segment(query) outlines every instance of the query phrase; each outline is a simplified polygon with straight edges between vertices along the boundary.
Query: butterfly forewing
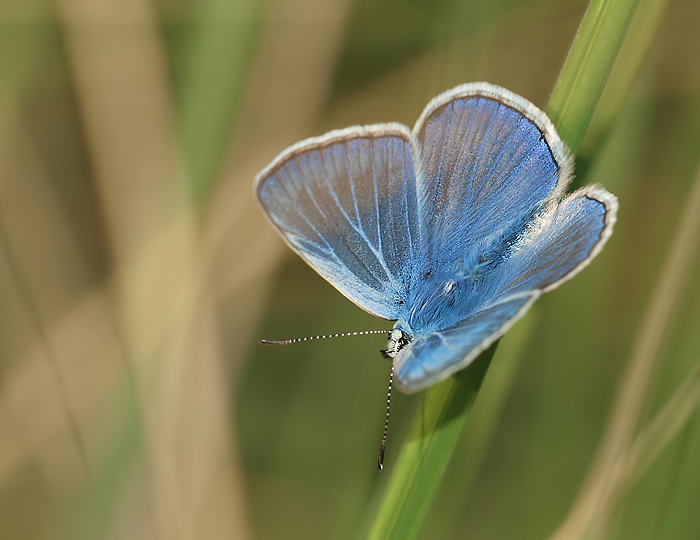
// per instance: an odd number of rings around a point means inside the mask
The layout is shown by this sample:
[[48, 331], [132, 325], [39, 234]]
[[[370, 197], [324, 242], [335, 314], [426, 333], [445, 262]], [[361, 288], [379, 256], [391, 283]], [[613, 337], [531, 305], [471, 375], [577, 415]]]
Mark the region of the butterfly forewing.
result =
[[[563, 148], [550, 144], [554, 128], [546, 117], [530, 103], [508, 92], [496, 92], [492, 86], [481, 84], [462, 87], [438, 97], [427, 106], [414, 131], [419, 158], [418, 173], [419, 177], [418, 190], [421, 225], [427, 232], [430, 262], [437, 265], [458, 262], [486, 249], [512, 228], [523, 226], [522, 220], [529, 216], [548, 198], [556, 192], [561, 192], [569, 179], [572, 159]], [[534, 119], [537, 112], [544, 120]]]
[[366, 311], [387, 319], [396, 319], [406, 300], [413, 263], [418, 260], [419, 230], [414, 162], [407, 128], [395, 123], [361, 128], [351, 128], [300, 143], [282, 154], [258, 176], [256, 187], [257, 197], [267, 216], [288, 244], [318, 272], [342, 293]]

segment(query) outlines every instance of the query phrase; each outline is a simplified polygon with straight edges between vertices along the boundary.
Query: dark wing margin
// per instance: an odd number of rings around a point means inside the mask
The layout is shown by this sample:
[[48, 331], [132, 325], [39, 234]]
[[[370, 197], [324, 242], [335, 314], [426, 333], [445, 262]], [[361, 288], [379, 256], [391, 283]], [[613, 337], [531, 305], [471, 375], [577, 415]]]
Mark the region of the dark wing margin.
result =
[[334, 131], [323, 136], [303, 141], [288, 148], [257, 176], [254, 189], [258, 201], [268, 219], [291, 248], [346, 297], [371, 314], [387, 319], [395, 320], [407, 297], [412, 267], [418, 255], [420, 231], [417, 216], [416, 173], [408, 128], [399, 124], [381, 124]]

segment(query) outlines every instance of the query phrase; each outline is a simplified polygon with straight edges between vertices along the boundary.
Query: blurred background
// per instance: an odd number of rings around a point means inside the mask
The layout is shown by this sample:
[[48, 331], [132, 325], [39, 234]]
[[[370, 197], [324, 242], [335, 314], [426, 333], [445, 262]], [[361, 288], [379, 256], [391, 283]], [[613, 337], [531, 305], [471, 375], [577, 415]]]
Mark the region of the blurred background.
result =
[[[390, 366], [377, 353], [387, 343], [382, 335], [263, 349], [256, 340], [392, 327], [352, 305], [291, 253], [266, 223], [252, 196], [253, 176], [290, 143], [348, 125], [396, 121], [412, 126], [429, 99], [459, 83], [482, 80], [504, 86], [544, 108], [588, 3], [581, 0], [4, 0], [0, 4], [0, 539], [362, 539], [422, 396], [394, 395], [385, 473], [375, 471]], [[622, 426], [629, 432], [630, 466], [597, 513], [603, 539], [700, 539], [700, 422], [696, 410], [700, 395], [700, 286], [697, 250], [700, 143], [700, 4], [695, 0], [642, 1], [577, 159], [576, 186], [599, 181], [620, 198], [619, 225], [603, 253], [580, 276], [548, 295], [502, 340], [421, 538], [546, 539], [575, 515], [595, 481], [595, 455]], [[608, 420], [617, 409], [622, 425]]]

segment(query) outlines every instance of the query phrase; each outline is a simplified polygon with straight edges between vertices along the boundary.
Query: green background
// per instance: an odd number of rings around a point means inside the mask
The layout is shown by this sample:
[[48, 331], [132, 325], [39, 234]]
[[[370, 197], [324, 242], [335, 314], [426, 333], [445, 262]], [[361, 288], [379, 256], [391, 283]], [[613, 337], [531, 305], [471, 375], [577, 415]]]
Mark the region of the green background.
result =
[[[353, 539], [366, 537], [406, 436], [424, 396], [394, 393], [385, 471], [375, 471], [390, 366], [377, 352], [387, 344], [383, 335], [312, 342], [281, 348], [259, 347], [256, 340], [391, 328], [347, 301], [284, 246], [263, 218], [252, 197], [252, 177], [290, 143], [348, 125], [396, 121], [412, 126], [429, 99], [459, 83], [483, 80], [507, 87], [544, 109], [588, 4], [577, 0], [429, 1], [425, 0], [285, 1], [166, 0], [117, 2], [5, 0], [0, 11], [0, 539], [131, 538]], [[604, 436], [619, 388], [647, 330], [643, 324], [679, 233], [700, 162], [700, 4], [693, 0], [642, 1], [578, 154], [575, 187], [599, 181], [621, 201], [615, 233], [600, 256], [579, 276], [543, 297], [500, 343], [419, 538], [548, 539], [569, 514]], [[661, 442], [659, 456], [605, 505], [606, 516], [589, 538], [693, 540], [700, 537], [700, 425], [694, 406], [670, 411], [682, 424]], [[700, 291], [697, 224], [690, 224], [675, 295], [662, 288], [669, 314], [655, 325], [662, 337], [632, 432], [639, 435], [674, 396], [700, 397], [698, 383], [683, 395], [682, 385], [700, 362]]]

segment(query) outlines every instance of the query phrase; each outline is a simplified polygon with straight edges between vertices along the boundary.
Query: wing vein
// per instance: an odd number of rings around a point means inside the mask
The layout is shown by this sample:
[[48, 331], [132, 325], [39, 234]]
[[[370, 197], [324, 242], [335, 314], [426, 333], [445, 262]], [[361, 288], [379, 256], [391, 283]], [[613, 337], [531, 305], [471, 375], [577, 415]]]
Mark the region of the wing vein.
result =
[[325, 180], [329, 190], [329, 192], [333, 198], [339, 210], [353, 231], [354, 231], [364, 239], [366, 244], [374, 255], [380, 265], [385, 271], [388, 277], [393, 283], [395, 289], [395, 281], [392, 274], [387, 266], [383, 256], [379, 254], [366, 236], [356, 226], [347, 214], [342, 206], [336, 193], [331, 184], [328, 180]]

